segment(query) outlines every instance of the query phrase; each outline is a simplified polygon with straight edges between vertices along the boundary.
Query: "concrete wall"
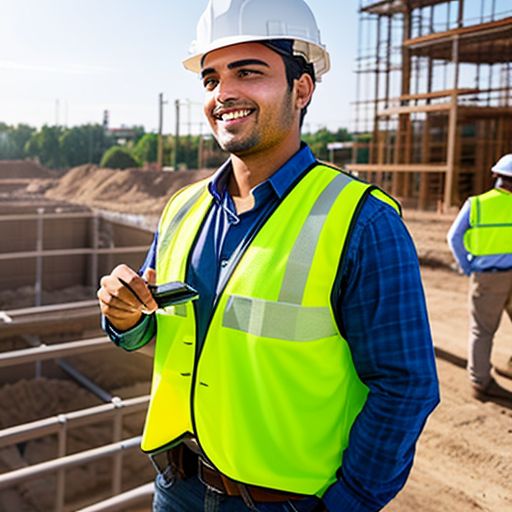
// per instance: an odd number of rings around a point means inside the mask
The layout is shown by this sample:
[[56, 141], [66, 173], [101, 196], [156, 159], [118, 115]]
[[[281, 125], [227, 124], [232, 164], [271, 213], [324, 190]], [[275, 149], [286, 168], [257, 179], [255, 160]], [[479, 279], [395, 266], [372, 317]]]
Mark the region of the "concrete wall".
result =
[[[78, 285], [97, 287], [97, 279], [93, 279], [93, 255], [67, 255], [43, 257], [43, 289], [50, 291]], [[94, 218], [85, 216], [80, 218], [52, 218], [43, 220], [43, 250], [92, 248], [94, 241]], [[37, 219], [1, 220], [4, 215], [0, 215], [0, 254], [37, 250]], [[140, 228], [100, 219], [98, 223], [98, 237], [99, 247], [149, 246], [152, 239], [152, 233]], [[33, 286], [36, 278], [37, 257], [33, 256], [9, 260], [0, 260], [0, 291], [12, 290], [25, 286]], [[137, 269], [144, 260], [144, 252], [126, 254], [97, 256], [97, 278], [106, 274], [119, 263], [125, 263]], [[21, 207], [20, 205], [10, 208], [3, 204], [1, 213], [5, 215], [11, 214], [33, 213], [36, 209], [35, 205]], [[84, 211], [84, 216], [90, 212]]]

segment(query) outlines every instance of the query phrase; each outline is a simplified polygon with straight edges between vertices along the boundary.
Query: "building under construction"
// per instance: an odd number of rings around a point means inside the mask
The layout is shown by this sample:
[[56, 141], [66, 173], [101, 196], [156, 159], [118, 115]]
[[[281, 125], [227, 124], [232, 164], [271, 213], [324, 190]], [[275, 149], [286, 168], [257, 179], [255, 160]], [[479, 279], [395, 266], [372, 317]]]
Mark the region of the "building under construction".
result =
[[408, 206], [426, 209], [457, 206], [470, 195], [481, 193], [491, 185], [490, 168], [503, 153], [512, 152], [512, 0], [395, 0], [361, 1], [360, 5], [359, 53], [357, 60], [357, 89], [353, 162], [347, 167], [365, 179], [384, 188]]

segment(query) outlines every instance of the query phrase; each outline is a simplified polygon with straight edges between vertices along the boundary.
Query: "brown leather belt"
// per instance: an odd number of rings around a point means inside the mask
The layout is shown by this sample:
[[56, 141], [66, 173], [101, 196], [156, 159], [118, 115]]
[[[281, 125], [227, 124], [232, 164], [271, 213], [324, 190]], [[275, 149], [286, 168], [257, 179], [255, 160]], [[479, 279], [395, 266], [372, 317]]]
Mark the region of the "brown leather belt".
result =
[[243, 484], [231, 479], [210, 466], [200, 458], [198, 460], [198, 478], [204, 484], [222, 494], [230, 496], [239, 496], [246, 499], [247, 495], [255, 502], [284, 502], [309, 498], [311, 496], [264, 488], [251, 485]]
[[168, 481], [174, 478], [185, 479], [196, 475], [203, 484], [221, 494], [225, 494], [229, 496], [240, 496], [246, 502], [283, 502], [307, 499], [312, 496], [287, 492], [240, 483], [228, 477], [209, 465], [201, 456], [195, 453], [183, 443], [175, 447], [150, 456], [152, 463], [160, 474]]

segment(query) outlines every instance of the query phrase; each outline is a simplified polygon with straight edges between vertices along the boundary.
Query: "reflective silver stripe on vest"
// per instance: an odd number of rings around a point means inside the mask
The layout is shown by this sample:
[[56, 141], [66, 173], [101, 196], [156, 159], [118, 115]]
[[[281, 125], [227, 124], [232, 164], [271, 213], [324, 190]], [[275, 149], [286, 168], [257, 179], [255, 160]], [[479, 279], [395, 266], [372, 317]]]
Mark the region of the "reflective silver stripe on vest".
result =
[[202, 187], [195, 193], [183, 204], [174, 217], [170, 221], [164, 234], [163, 235], [159, 233], [158, 240], [158, 255], [162, 254], [166, 249], [171, 241], [178, 226], [191, 209], [200, 196], [203, 192], [204, 188]]
[[279, 296], [279, 301], [297, 304], [301, 304], [307, 280], [320, 235], [330, 209], [345, 186], [354, 179], [341, 173], [329, 183], [320, 195], [313, 206], [298, 236], [290, 254]]
[[174, 313], [176, 316], [187, 317], [187, 309], [185, 304], [176, 304], [178, 305], [174, 305]]
[[278, 301], [276, 302], [233, 295], [229, 297], [223, 320], [223, 326], [258, 336], [293, 341], [308, 341], [336, 335], [337, 330], [328, 307], [307, 307], [301, 306], [307, 280], [321, 232], [331, 208], [345, 186], [354, 179], [349, 176], [340, 173], [322, 192], [313, 206], [300, 232], [290, 253]]
[[178, 305], [173, 305], [165, 307], [160, 314], [167, 315], [183, 317], [187, 317], [187, 309], [185, 304], [176, 304]]
[[329, 308], [319, 307], [303, 307], [299, 305], [255, 299], [233, 295], [229, 297], [223, 320], [223, 326], [261, 337], [265, 337], [290, 341], [304, 342], [331, 336], [336, 334], [335, 326], [331, 317]]

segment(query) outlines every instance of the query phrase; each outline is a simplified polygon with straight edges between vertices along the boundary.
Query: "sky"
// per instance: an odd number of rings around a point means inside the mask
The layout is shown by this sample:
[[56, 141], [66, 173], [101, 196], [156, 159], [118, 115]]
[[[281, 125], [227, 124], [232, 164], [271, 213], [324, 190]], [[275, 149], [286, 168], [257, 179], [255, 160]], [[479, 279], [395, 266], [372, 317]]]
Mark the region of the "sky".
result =
[[[180, 132], [208, 132], [201, 110], [202, 86], [197, 76], [183, 68], [181, 62], [194, 38], [197, 21], [208, 0], [0, 0], [0, 121], [12, 125], [23, 123], [38, 127], [45, 124], [71, 126], [89, 123], [102, 123], [103, 110], [109, 110], [110, 127], [143, 125], [147, 131], [156, 131], [158, 127], [158, 94], [162, 92], [167, 103], [164, 108], [164, 133], [173, 133], [175, 121], [174, 102], [178, 98], [182, 103]], [[334, 130], [340, 127], [349, 127], [352, 116], [351, 102], [355, 99], [355, 60], [357, 49], [357, 0], [307, 0], [317, 20], [323, 41], [331, 55], [332, 68], [319, 85], [305, 121], [306, 132], [324, 126]]]

